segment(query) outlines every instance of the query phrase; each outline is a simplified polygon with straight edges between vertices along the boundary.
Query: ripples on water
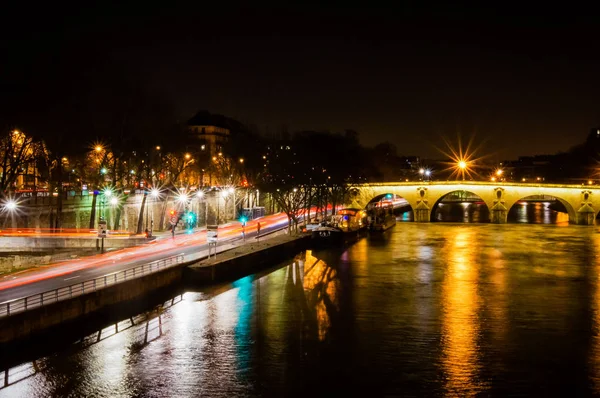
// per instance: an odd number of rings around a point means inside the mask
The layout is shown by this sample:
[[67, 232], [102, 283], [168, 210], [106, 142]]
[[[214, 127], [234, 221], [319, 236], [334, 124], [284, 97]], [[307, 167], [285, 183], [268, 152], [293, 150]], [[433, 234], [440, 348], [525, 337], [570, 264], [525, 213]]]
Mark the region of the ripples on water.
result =
[[598, 278], [600, 237], [596, 227], [542, 225], [438, 224], [400, 223], [386, 234], [366, 237], [346, 249], [305, 252], [275, 271], [244, 278], [226, 286], [185, 293], [181, 301], [146, 320], [143, 315], [120, 323], [116, 334], [114, 325], [82, 340], [67, 350], [9, 370], [9, 386], [0, 390], [1, 397], [66, 396], [221, 396], [348, 395], [381, 396], [503, 396], [508, 395], [579, 396], [600, 393], [600, 287]]

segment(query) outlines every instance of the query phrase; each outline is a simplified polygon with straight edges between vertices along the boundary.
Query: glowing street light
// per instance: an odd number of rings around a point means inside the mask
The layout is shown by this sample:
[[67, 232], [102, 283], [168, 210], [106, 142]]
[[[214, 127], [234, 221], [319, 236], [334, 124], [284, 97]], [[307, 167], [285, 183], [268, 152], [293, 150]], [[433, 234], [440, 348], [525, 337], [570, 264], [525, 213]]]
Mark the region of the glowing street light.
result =
[[157, 149], [155, 150], [159, 150], [162, 148], [159, 146], [154, 147]]
[[17, 203], [13, 200], [11, 199], [7, 201], [4, 206], [6, 210], [11, 211], [11, 212], [17, 209]]
[[244, 163], [244, 159], [242, 158], [240, 158], [239, 161], [240, 163]]
[[103, 191], [104, 196], [107, 197], [111, 197], [113, 193], [111, 189], [109, 188], [105, 188]]
[[101, 174], [103, 174], [103, 175], [107, 174], [107, 170], [106, 168], [102, 168], [101, 170]]
[[110, 204], [113, 205], [113, 206], [118, 204], [118, 198], [116, 197], [112, 197], [110, 201]]
[[425, 176], [429, 177], [431, 175], [431, 171], [429, 170], [425, 170]]
[[183, 203], [187, 202], [188, 198], [188, 195], [184, 193], [180, 193], [177, 198], [178, 201], [182, 203]]
[[202, 198], [204, 196], [204, 192], [202, 191], [198, 191], [196, 196], [199, 198]]
[[185, 159], [188, 160], [191, 158], [191, 155], [188, 153], [185, 154]]
[[160, 194], [160, 191], [156, 188], [152, 188], [150, 193], [153, 198], [158, 198]]
[[459, 160], [458, 165], [458, 166], [461, 170], [465, 170], [467, 167], [467, 162], [463, 160]]
[[498, 169], [496, 172], [496, 176], [500, 177], [501, 176], [503, 175], [503, 171], [502, 169]]
[[229, 194], [230, 194], [234, 193], [234, 189], [235, 188], [231, 187], [227, 190]]
[[425, 173], [425, 169], [421, 168], [419, 170], [419, 174], [423, 175]]
[[102, 152], [103, 148], [101, 145], [97, 145], [96, 147], [95, 145], [95, 151], [99, 153], [100, 152]]

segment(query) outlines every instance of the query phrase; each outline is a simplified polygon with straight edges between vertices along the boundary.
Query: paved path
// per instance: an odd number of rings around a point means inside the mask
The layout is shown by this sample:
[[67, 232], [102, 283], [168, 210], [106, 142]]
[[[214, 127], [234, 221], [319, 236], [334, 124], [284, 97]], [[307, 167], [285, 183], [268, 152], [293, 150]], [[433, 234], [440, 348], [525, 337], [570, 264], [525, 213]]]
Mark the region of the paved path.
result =
[[[162, 237], [145, 245], [121, 250], [117, 252], [107, 253], [43, 267], [16, 275], [8, 275], [0, 280], [0, 303], [11, 300], [21, 298], [88, 280], [172, 256], [183, 255], [185, 263], [207, 257], [208, 249], [205, 230], [198, 231], [179, 234], [173, 238]], [[243, 243], [241, 223], [232, 223], [227, 226], [220, 226], [218, 252], [223, 252]], [[261, 236], [266, 235], [286, 227], [288, 218], [280, 213], [258, 219], [261, 223]], [[254, 241], [256, 236], [256, 221], [250, 221], [245, 229], [247, 242]]]

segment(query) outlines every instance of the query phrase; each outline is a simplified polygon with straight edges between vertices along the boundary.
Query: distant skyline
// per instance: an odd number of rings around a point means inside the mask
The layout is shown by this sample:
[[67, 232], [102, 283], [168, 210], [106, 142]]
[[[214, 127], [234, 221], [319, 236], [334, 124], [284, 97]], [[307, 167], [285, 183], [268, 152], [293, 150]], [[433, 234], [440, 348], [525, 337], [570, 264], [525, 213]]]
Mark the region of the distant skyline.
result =
[[[444, 146], [441, 136], [452, 139], [458, 134], [485, 142], [485, 151], [499, 160], [528, 155], [557, 153], [583, 142], [590, 129], [600, 124], [599, 74], [600, 60], [596, 23], [584, 9], [578, 16], [563, 9], [545, 10], [435, 7], [408, 6], [395, 9], [368, 7], [280, 9], [196, 6], [159, 5], [141, 9], [99, 5], [60, 9], [45, 4], [23, 29], [20, 20], [27, 10], [11, 4], [0, 44], [7, 58], [1, 79], [1, 122], [10, 123], [14, 114], [36, 115], [35, 106], [43, 108], [48, 101], [32, 106], [32, 99], [40, 97], [42, 83], [75, 80], [74, 76], [84, 75], [93, 80], [108, 68], [120, 68], [171, 103], [175, 116], [183, 123], [201, 108], [257, 125], [260, 129], [317, 130], [342, 131], [349, 128], [358, 131], [362, 143], [369, 146], [388, 140], [397, 146], [400, 154], [435, 158], [440, 156], [435, 147]], [[43, 95], [52, 99], [75, 95], [74, 91], [55, 89]]]

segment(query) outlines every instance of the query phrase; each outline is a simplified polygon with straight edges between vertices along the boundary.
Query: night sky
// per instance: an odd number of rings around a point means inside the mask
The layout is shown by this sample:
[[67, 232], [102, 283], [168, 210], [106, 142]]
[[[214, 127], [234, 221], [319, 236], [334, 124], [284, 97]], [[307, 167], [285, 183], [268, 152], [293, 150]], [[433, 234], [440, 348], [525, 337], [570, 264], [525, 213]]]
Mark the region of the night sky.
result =
[[391, 9], [368, 7], [291, 8], [243, 7], [233, 4], [209, 8], [199, 2], [191, 6], [168, 5], [120, 8], [104, 5], [82, 5], [75, 9], [50, 4], [34, 11], [23, 5], [12, 5], [3, 12], [0, 116], [2, 125], [25, 125], [50, 103], [86, 93], [85, 85], [76, 84], [81, 77], [101, 81], [116, 73], [142, 83], [147, 90], [170, 104], [178, 120], [185, 121], [201, 108], [230, 116], [258, 126], [262, 132], [308, 129], [338, 131], [355, 129], [366, 146], [387, 140], [397, 145], [401, 154], [441, 157], [435, 146], [443, 146], [441, 137], [476, 136], [476, 142], [484, 142], [484, 150], [499, 160], [518, 156], [563, 151], [584, 140], [591, 127], [600, 125], [600, 68], [599, 35], [594, 10], [579, 9], [576, 13], [563, 10], [424, 8], [408, 6]]

